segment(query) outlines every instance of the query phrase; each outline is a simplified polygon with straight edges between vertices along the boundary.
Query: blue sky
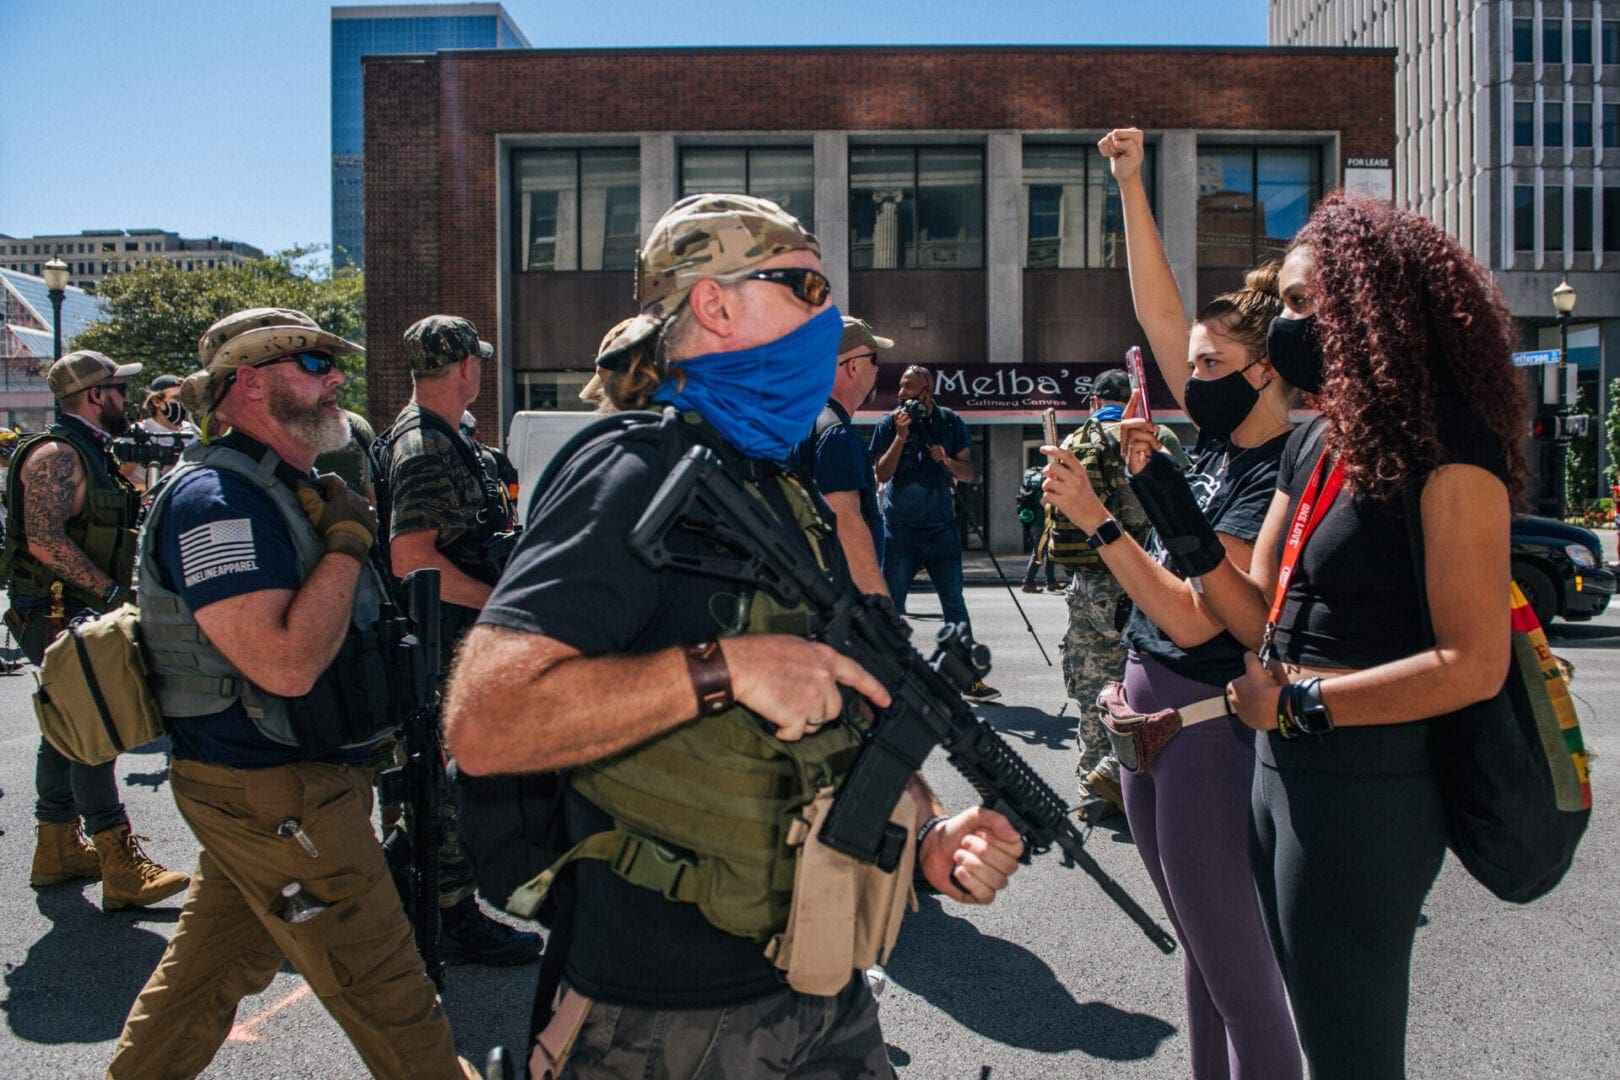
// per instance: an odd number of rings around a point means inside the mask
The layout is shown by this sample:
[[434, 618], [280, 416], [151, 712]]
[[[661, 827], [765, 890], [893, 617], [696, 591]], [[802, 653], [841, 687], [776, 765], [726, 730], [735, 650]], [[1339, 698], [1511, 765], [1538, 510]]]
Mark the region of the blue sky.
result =
[[[220, 235], [271, 250], [330, 241], [329, 3], [289, 0], [0, 0], [0, 40], [6, 44], [0, 91], [0, 233], [18, 236], [109, 227], [160, 227], [192, 236]], [[808, 44], [1265, 44], [1268, 4], [1263, 0], [820, 0], [808, 3], [616, 0], [506, 0], [507, 11], [536, 47], [586, 47]]]

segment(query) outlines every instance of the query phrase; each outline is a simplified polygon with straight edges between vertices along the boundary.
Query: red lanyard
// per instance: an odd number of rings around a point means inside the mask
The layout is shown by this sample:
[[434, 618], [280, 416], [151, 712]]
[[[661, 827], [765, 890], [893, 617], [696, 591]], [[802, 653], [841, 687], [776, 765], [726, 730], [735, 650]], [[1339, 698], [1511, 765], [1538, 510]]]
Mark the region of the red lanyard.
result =
[[1336, 461], [1324, 480], [1323, 473], [1329, 455], [1325, 450], [1318, 460], [1298, 504], [1286, 538], [1281, 558], [1275, 592], [1263, 635], [1259, 656], [1263, 663], [1268, 660], [1276, 626], [1281, 615], [1290, 581], [1305, 543], [1323, 518], [1343, 487], [1344, 473], [1342, 462]]

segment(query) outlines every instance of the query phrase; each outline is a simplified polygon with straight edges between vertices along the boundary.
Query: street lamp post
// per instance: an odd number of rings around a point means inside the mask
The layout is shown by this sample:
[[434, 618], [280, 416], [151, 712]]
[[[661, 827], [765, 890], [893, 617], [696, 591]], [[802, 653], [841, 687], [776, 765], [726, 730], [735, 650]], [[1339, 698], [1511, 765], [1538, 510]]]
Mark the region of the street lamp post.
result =
[[[46, 284], [53, 314], [53, 363], [62, 356], [61, 313], [69, 271], [68, 264], [53, 256], [42, 268], [42, 277]], [[59, 402], [55, 410], [57, 423], [62, 421], [61, 410]]]
[[[1561, 417], [1572, 403], [1568, 398], [1568, 328], [1578, 297], [1577, 291], [1564, 279], [1552, 292], [1552, 301], [1557, 316], [1560, 332], [1560, 350], [1558, 375], [1557, 406]], [[1557, 517], [1561, 522], [1567, 515], [1567, 483], [1566, 479], [1567, 439], [1560, 436], [1557, 440], [1556, 469]]]

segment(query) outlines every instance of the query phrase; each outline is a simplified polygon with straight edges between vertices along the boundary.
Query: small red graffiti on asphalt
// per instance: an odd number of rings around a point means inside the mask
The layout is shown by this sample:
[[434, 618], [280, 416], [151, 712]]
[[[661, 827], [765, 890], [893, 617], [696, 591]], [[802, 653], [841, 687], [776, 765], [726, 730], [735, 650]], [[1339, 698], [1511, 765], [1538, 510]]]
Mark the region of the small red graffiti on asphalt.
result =
[[250, 1019], [234, 1024], [227, 1038], [228, 1041], [254, 1043], [260, 1041], [259, 1028], [272, 1017], [288, 1008], [311, 993], [309, 985], [304, 983]]

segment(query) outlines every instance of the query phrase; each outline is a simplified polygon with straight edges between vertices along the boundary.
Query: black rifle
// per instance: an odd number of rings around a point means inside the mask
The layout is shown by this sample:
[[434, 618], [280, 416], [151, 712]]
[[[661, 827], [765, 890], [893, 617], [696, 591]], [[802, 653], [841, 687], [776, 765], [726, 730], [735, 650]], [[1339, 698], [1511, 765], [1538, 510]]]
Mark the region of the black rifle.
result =
[[445, 765], [441, 747], [438, 681], [440, 650], [440, 570], [432, 568], [413, 571], [400, 583], [413, 631], [393, 653], [398, 669], [393, 680], [407, 702], [401, 733], [403, 763], [382, 771], [380, 786], [382, 802], [404, 806], [404, 823], [395, 825], [382, 845], [407, 914], [413, 924], [417, 948], [436, 987], [443, 987], [443, 966], [439, 953], [439, 906], [440, 793]]
[[120, 461], [144, 467], [154, 463], [165, 470], [178, 462], [187, 444], [188, 436], [179, 432], [155, 433], [136, 425], [125, 435], [112, 440], [111, 449]]
[[[998, 734], [963, 702], [961, 692], [989, 671], [989, 650], [971, 640], [961, 625], [946, 625], [932, 659], [925, 661], [910, 643], [910, 627], [885, 597], [861, 596], [840, 587], [814, 562], [799, 537], [788, 532], [766, 506], [723, 468], [714, 452], [699, 445], [683, 456], [631, 533], [629, 548], [653, 569], [674, 569], [758, 586], [787, 607], [804, 603], [811, 611], [810, 636], [857, 662], [887, 688], [893, 701], [877, 717], [822, 826], [821, 839], [835, 849], [891, 871], [897, 863], [906, 834], [888, 821], [905, 785], [936, 745], [945, 747], [952, 765], [972, 783], [987, 807], [1003, 814], [1023, 838], [1027, 857], [1059, 847], [1065, 862], [1086, 871], [1163, 953], [1173, 952], [1176, 942], [1084, 850], [1085, 839], [1062, 800]], [[670, 549], [668, 538], [676, 527], [694, 530], [721, 550], [694, 554]]]

